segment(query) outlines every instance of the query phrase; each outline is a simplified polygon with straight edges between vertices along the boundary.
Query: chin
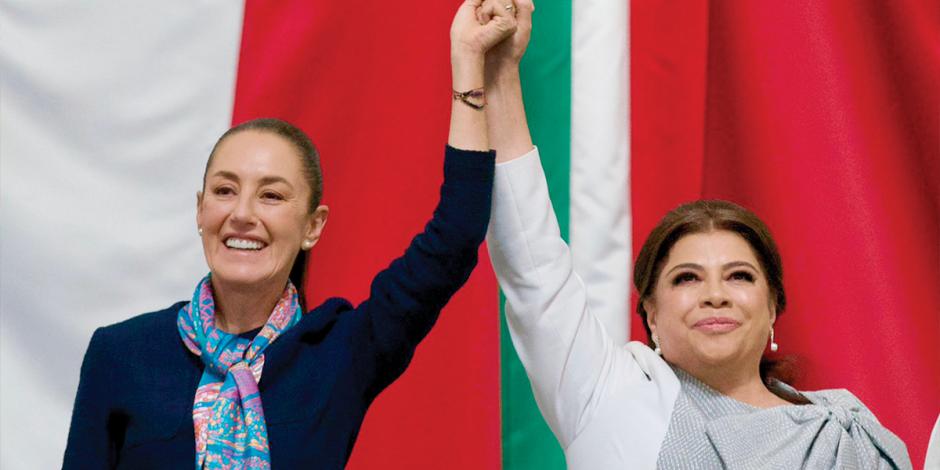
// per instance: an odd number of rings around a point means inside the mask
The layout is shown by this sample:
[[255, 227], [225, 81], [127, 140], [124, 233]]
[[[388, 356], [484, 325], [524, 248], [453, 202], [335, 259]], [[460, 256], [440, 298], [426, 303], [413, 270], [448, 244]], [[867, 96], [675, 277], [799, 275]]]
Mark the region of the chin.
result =
[[734, 362], [739, 357], [741, 353], [739, 345], [724, 341], [710, 341], [695, 348], [700, 361], [707, 364], [715, 366]]
[[228, 286], [245, 288], [246, 287], [260, 286], [270, 281], [274, 276], [267, 270], [262, 270], [246, 267], [232, 268], [223, 268], [212, 270], [212, 275], [214, 282], [221, 283]]

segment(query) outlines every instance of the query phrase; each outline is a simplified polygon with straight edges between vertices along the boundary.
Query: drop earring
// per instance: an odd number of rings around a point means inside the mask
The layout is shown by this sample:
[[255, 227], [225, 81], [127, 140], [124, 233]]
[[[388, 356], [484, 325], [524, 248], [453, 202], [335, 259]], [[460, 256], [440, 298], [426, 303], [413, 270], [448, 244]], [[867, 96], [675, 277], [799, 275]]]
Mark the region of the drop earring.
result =
[[654, 343], [655, 348], [654, 349], [654, 353], [660, 356], [662, 356], [662, 352], [660, 346], [658, 338], [654, 333], [651, 338], [653, 343]]
[[774, 331], [773, 326], [771, 326], [770, 331], [770, 351], [773, 352], [777, 352], [779, 348], [779, 345], [775, 342], [774, 337]]

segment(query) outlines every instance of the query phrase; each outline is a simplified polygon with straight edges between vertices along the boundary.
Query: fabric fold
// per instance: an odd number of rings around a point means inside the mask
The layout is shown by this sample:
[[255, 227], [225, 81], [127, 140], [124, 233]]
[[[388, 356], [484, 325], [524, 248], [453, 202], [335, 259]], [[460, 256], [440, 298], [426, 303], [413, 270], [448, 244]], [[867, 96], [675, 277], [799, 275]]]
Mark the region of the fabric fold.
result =
[[260, 332], [251, 339], [228, 333], [215, 327], [215, 307], [210, 274], [203, 278], [197, 286], [192, 301], [181, 308], [177, 318], [178, 330], [185, 345], [192, 353], [200, 357], [205, 367], [194, 398], [193, 415], [196, 440], [196, 469], [270, 469], [270, 455], [265, 418], [258, 384], [262, 375], [264, 363], [264, 350], [280, 335], [299, 321], [303, 313], [299, 303], [296, 289], [290, 282]]
[[[730, 414], [710, 420], [706, 426], [706, 434], [727, 468], [780, 468], [820, 468], [897, 469], [910, 468], [905, 444], [879, 424], [872, 414], [853, 396], [845, 390], [831, 390], [825, 392], [805, 393], [814, 403], [809, 405], [790, 405], [758, 410], [743, 414]], [[749, 449], [742, 451], [741, 446], [746, 443]], [[740, 436], [750, 436], [745, 441]]]

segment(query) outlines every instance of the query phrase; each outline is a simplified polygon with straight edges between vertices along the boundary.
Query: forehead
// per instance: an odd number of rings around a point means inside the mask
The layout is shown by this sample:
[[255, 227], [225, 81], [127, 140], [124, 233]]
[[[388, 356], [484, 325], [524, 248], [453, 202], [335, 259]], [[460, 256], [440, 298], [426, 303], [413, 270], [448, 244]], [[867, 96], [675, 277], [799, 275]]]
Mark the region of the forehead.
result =
[[683, 263], [692, 263], [701, 265], [705, 267], [714, 266], [720, 266], [730, 262], [739, 261], [745, 261], [755, 266], [759, 266], [755, 252], [747, 241], [737, 233], [724, 230], [718, 230], [709, 232], [689, 234], [681, 238], [676, 242], [668, 253], [665, 265], [667, 270], [671, 266]]
[[220, 143], [213, 157], [207, 172], [209, 177], [220, 171], [232, 172], [242, 178], [247, 178], [273, 176], [279, 176], [289, 181], [300, 181], [302, 177], [302, 167], [296, 147], [286, 139], [273, 133], [248, 130], [230, 135]]

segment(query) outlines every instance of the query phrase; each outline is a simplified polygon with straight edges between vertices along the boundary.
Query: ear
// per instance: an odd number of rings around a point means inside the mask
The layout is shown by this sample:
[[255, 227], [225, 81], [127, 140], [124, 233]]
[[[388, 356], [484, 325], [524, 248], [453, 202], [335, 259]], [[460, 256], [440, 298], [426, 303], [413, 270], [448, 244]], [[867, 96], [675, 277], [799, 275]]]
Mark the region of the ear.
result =
[[197, 228], [202, 226], [202, 211], [203, 191], [197, 191], [196, 196], [196, 201], [197, 205], [196, 210], [196, 216]]
[[301, 249], [308, 250], [314, 246], [318, 241], [326, 224], [328, 216], [329, 210], [326, 205], [320, 205], [313, 213], [308, 216], [307, 224], [304, 236], [304, 242]]
[[646, 317], [647, 323], [651, 331], [655, 333], [656, 325], [656, 310], [655, 305], [653, 301], [649, 299], [643, 301], [643, 307], [647, 314]]
[[774, 324], [777, 316], [776, 307], [775, 305], [771, 305], [770, 310], [770, 322], [771, 328]]

